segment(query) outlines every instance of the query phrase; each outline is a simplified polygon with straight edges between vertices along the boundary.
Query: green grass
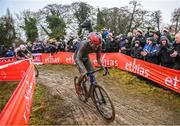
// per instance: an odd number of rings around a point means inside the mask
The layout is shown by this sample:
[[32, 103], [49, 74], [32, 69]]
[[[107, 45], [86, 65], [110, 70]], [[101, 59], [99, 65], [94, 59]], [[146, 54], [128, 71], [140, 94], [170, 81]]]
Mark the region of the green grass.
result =
[[161, 106], [162, 104], [166, 108], [180, 113], [180, 94], [177, 93], [169, 89], [169, 90], [158, 84], [143, 78], [139, 77], [136, 76], [125, 71], [123, 71], [116, 69], [112, 69], [110, 70], [111, 74], [106, 80], [106, 84], [112, 84], [108, 86], [112, 88], [114, 84], [118, 88], [114, 89], [117, 93], [119, 90], [119, 96], [123, 95], [128, 98], [135, 99], [140, 99], [143, 101], [149, 101]]
[[49, 107], [49, 101], [48, 101], [46, 88], [45, 86], [38, 84], [36, 84], [35, 91], [33, 98], [33, 103], [31, 111], [30, 119], [30, 123], [28, 124], [33, 125], [45, 125], [52, 124], [52, 123], [47, 115]]
[[0, 110], [1, 112], [8, 101], [14, 91], [17, 86], [18, 82], [7, 82], [3, 81], [5, 82], [0, 82]]
[[[49, 121], [48, 116], [44, 116], [42, 115], [46, 115], [47, 111], [48, 113], [49, 105], [46, 92], [46, 87], [42, 85], [36, 84], [35, 90], [33, 98], [33, 103], [31, 111], [30, 119], [30, 123], [28, 124], [32, 125], [43, 124], [43, 125], [47, 124], [52, 124], [50, 120]], [[0, 110], [1, 112], [8, 101], [12, 94], [16, 88], [19, 82], [0, 82]]]

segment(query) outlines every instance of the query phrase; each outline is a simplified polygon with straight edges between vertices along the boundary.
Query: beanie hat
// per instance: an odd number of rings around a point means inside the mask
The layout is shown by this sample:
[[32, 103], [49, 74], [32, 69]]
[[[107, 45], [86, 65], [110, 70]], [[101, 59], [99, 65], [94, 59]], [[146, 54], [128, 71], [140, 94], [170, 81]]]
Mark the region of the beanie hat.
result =
[[154, 34], [155, 34], [160, 38], [161, 37], [161, 33], [158, 31], [154, 32]]
[[154, 38], [152, 37], [148, 37], [147, 40], [149, 40], [153, 42], [154, 42]]
[[169, 39], [165, 36], [161, 36], [160, 41], [160, 42], [166, 40], [167, 43], [169, 43]]

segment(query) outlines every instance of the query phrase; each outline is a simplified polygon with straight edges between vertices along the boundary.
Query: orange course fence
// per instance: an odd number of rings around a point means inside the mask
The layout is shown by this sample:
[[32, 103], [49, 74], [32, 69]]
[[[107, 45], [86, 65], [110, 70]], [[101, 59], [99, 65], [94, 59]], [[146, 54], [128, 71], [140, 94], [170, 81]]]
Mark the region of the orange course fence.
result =
[[[148, 62], [133, 58], [129, 56], [119, 53], [105, 53], [103, 54], [102, 55], [102, 61], [104, 65], [110, 67], [114, 67], [136, 74], [151, 80], [159, 84], [177, 92], [180, 93], [180, 71], [167, 68], [159, 65], [153, 64]], [[44, 64], [74, 64], [74, 53], [64, 52], [59, 52], [55, 54], [37, 54], [37, 58], [35, 58], [35, 62], [37, 63]], [[93, 65], [97, 66], [97, 63], [95, 54], [90, 54], [90, 58]]]
[[10, 63], [5, 64], [0, 66], [0, 80], [7, 81], [17, 81], [19, 80], [20, 82], [15, 90], [7, 103], [3, 109], [0, 114], [0, 125], [27, 125], [29, 121], [30, 114], [30, 110], [32, 103], [32, 97], [34, 92], [35, 82], [35, 78], [34, 67], [33, 63], [29, 60], [23, 60], [21, 61], [17, 61]]

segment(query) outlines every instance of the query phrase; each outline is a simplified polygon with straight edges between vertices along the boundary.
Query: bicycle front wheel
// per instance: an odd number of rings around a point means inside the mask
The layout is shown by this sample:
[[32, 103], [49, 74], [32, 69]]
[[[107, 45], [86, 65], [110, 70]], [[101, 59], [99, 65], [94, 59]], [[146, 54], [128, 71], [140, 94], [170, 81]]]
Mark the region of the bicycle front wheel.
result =
[[95, 104], [98, 111], [103, 117], [104, 118], [109, 122], [110, 122], [114, 121], [115, 117], [115, 111], [114, 106], [108, 94], [107, 93], [101, 86], [97, 85], [96, 86], [93, 91], [93, 98], [94, 104]]
[[38, 68], [34, 65], [35, 71], [35, 77], [38, 77], [39, 76], [39, 72]]

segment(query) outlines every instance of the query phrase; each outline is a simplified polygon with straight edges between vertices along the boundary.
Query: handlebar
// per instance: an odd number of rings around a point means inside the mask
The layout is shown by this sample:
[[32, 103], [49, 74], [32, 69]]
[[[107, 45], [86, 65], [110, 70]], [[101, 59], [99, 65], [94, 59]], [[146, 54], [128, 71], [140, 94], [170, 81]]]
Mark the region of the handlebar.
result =
[[102, 67], [93, 71], [88, 72], [86, 75], [89, 76], [89, 75], [97, 72], [105, 69], [106, 72], [102, 75], [105, 76], [108, 74], [109, 74], [108, 67], [104, 67], [103, 69]]

